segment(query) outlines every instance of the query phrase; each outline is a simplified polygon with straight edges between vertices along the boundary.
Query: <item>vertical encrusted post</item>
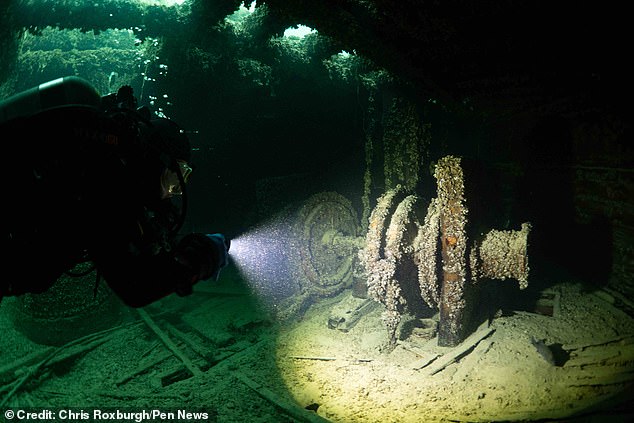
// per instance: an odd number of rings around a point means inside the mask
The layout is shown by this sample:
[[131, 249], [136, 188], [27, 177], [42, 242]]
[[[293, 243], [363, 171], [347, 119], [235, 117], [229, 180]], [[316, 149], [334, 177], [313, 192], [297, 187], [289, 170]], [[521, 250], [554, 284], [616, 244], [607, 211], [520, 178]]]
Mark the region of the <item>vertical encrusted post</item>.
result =
[[464, 195], [464, 179], [460, 158], [452, 156], [447, 156], [439, 160], [435, 170], [438, 188], [438, 198], [440, 209], [440, 223], [442, 258], [442, 281], [440, 303], [439, 302], [440, 318], [438, 333], [438, 346], [455, 346], [461, 342], [464, 329], [463, 325], [465, 306], [466, 262], [466, 247], [467, 243], [465, 227], [467, 220], [467, 212]]

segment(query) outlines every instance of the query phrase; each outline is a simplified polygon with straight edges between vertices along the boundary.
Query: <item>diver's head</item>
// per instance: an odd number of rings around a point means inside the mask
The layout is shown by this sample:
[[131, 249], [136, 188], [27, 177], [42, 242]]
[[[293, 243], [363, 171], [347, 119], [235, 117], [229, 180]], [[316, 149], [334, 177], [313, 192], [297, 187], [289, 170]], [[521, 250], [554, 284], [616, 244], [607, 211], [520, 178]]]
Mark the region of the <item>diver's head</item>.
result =
[[[163, 172], [161, 176], [161, 199], [169, 198], [175, 195], [181, 195], [183, 191], [181, 180], [186, 183], [192, 171], [192, 169], [187, 162], [178, 160], [177, 162], [179, 169], [175, 171], [168, 167]], [[177, 172], [180, 172], [180, 178]]]
[[134, 95], [133, 88], [129, 85], [122, 85], [119, 89], [116, 95], [116, 101], [120, 108], [125, 108], [131, 110], [135, 110], [137, 107], [137, 100]]
[[148, 141], [153, 148], [158, 152], [160, 159], [164, 166], [161, 175], [161, 198], [163, 199], [182, 194], [183, 189], [182, 185], [187, 182], [189, 176], [192, 170], [189, 165], [189, 161], [191, 157], [191, 149], [189, 141], [186, 135], [180, 126], [168, 119], [164, 118], [158, 118], [150, 121], [150, 129]]

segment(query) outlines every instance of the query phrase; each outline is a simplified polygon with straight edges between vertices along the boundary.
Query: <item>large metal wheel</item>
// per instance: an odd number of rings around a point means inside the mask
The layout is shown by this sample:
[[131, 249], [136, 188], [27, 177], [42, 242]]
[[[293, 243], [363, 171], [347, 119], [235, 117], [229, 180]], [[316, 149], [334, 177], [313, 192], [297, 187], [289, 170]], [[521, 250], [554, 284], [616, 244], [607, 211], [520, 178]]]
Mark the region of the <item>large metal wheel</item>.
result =
[[430, 202], [424, 222], [420, 229], [415, 249], [415, 259], [418, 269], [418, 277], [421, 295], [426, 304], [433, 309], [438, 308], [440, 300], [440, 294], [439, 275], [442, 270], [439, 266], [439, 244], [440, 222], [438, 199], [434, 198]]
[[352, 278], [354, 265], [359, 247], [359, 239], [360, 226], [357, 214], [350, 202], [346, 198], [335, 192], [323, 192], [310, 197], [299, 210], [294, 230], [297, 242], [295, 254], [296, 267], [300, 268], [297, 273], [302, 291], [319, 296], [331, 296], [350, 286]]
[[368, 231], [365, 238], [365, 245], [360, 255], [362, 263], [368, 274], [372, 274], [374, 269], [386, 256], [385, 252], [386, 244], [386, 234], [393, 215], [397, 207], [406, 196], [406, 191], [399, 185], [395, 188], [388, 191], [377, 200], [377, 203], [370, 216], [369, 220]]

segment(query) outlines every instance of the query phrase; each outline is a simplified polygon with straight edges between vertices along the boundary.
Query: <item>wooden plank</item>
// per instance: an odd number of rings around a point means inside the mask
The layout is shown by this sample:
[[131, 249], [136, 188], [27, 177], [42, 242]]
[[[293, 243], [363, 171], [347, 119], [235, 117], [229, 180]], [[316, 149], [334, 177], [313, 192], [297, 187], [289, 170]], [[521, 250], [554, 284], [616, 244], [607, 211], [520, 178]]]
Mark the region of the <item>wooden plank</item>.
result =
[[272, 391], [261, 385], [240, 372], [237, 371], [232, 373], [234, 377], [254, 391], [260, 396], [282, 410], [293, 418], [301, 422], [316, 423], [328, 423], [328, 421], [314, 412], [302, 408], [295, 404], [280, 397]]
[[182, 361], [185, 366], [194, 376], [198, 376], [202, 375], [202, 371], [196, 366], [193, 363], [168, 336], [153, 320], [145, 310], [141, 309], [136, 309], [142, 319], [146, 324], [159, 338], [174, 355]]
[[41, 361], [50, 354], [55, 349], [52, 347], [47, 347], [33, 352], [6, 365], [0, 366], [0, 385], [15, 380], [16, 376], [16, 373], [36, 363]]
[[206, 346], [201, 342], [197, 341], [194, 337], [180, 330], [168, 322], [165, 322], [167, 328], [170, 333], [182, 341], [186, 345], [192, 349], [195, 353], [201, 357], [208, 363], [212, 363], [214, 359], [214, 349], [210, 347]]
[[380, 303], [375, 301], [372, 299], [366, 299], [359, 305], [352, 310], [346, 309], [338, 310], [329, 317], [328, 322], [329, 328], [339, 330], [343, 332], [348, 332], [357, 324], [362, 317], [372, 312], [379, 307]]
[[79, 338], [53, 350], [44, 358], [40, 361], [27, 368], [19, 378], [14, 381], [8, 389], [10, 389], [4, 398], [0, 402], [0, 408], [4, 407], [11, 397], [21, 390], [26, 383], [37, 376], [43, 368], [52, 368], [58, 365], [67, 365], [68, 362], [85, 356], [86, 353], [96, 348], [104, 343], [108, 340], [102, 332], [97, 334]]
[[626, 335], [628, 336], [623, 336], [596, 341], [591, 343], [579, 344], [565, 344], [561, 347], [566, 351], [581, 350], [585, 350], [589, 348], [600, 347], [611, 344], [629, 345], [634, 344], [634, 336], [630, 335]]
[[437, 358], [441, 356], [440, 354], [434, 353], [430, 353], [430, 354], [412, 363], [411, 368], [415, 370], [419, 370], [427, 366], [437, 359]]
[[292, 356], [288, 356], [291, 358], [301, 360], [325, 361], [335, 361], [338, 359], [335, 357], [331, 357], [311, 356], [300, 356], [294, 355]]
[[115, 383], [118, 387], [126, 383], [136, 377], [147, 372], [160, 363], [174, 355], [170, 352], [166, 352], [158, 355], [152, 359], [141, 365], [136, 369], [118, 379]]
[[456, 361], [469, 352], [482, 340], [491, 335], [495, 330], [495, 329], [488, 327], [488, 322], [484, 322], [477, 331], [468, 337], [458, 346], [440, 357], [424, 370], [424, 374], [431, 376], [441, 371], [448, 366]]
[[[311, 356], [301, 356], [293, 355], [288, 358], [301, 360], [324, 361], [334, 361], [341, 360], [336, 357]], [[346, 360], [350, 362], [359, 363], [363, 363], [372, 362], [374, 359], [360, 358], [353, 358], [349, 359], [340, 359], [342, 360]]]
[[567, 374], [559, 381], [566, 386], [573, 386], [577, 387], [584, 386], [602, 386], [628, 384], [634, 382], [634, 370], [625, 371], [621, 371], [616, 367], [605, 367], [590, 369], [586, 369], [575, 371], [568, 370]]

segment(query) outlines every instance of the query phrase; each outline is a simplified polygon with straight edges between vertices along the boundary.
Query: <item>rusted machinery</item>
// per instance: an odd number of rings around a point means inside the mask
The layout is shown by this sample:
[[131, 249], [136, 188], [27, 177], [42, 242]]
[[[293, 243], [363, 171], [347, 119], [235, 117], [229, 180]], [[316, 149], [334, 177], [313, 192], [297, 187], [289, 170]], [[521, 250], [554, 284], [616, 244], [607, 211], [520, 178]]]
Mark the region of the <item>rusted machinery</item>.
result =
[[327, 296], [334, 295], [350, 285], [354, 272], [357, 252], [365, 246], [365, 239], [360, 235], [361, 229], [357, 215], [351, 204], [345, 197], [333, 192], [324, 192], [312, 196], [300, 209], [296, 219], [295, 232], [295, 255], [300, 258], [296, 264], [295, 274], [299, 276], [300, 284], [305, 292], [319, 296]]
[[531, 224], [523, 223], [520, 231], [505, 231], [491, 230], [479, 240], [469, 240], [466, 231], [468, 211], [464, 194], [464, 177], [459, 158], [448, 155], [438, 162], [434, 175], [438, 183], [437, 196], [429, 202], [426, 215], [421, 220], [422, 201], [417, 195], [409, 195], [399, 188], [387, 192], [379, 200], [370, 217], [369, 228], [366, 238], [366, 245], [359, 253], [359, 258], [366, 272], [369, 294], [386, 307], [384, 319], [392, 346], [396, 343], [396, 331], [405, 307], [416, 307], [410, 302], [418, 300], [415, 290], [429, 307], [439, 309], [440, 317], [438, 332], [438, 343], [442, 346], [454, 346], [460, 343], [465, 335], [465, 321], [470, 299], [467, 294], [470, 285], [484, 278], [503, 280], [509, 278], [518, 280], [522, 289], [527, 286], [528, 277], [527, 240]]
[[349, 286], [355, 270], [355, 259], [358, 258], [367, 281], [368, 294], [386, 307], [383, 317], [388, 331], [390, 345], [395, 345], [401, 316], [406, 309], [415, 310], [426, 306], [432, 309], [439, 309], [438, 343], [442, 346], [456, 346], [465, 337], [467, 313], [470, 304], [469, 289], [481, 279], [517, 279], [522, 289], [527, 286], [528, 277], [527, 240], [530, 229], [530, 223], [523, 223], [520, 230], [510, 231], [491, 230], [477, 239], [467, 239], [467, 211], [464, 190], [464, 176], [459, 157], [448, 156], [439, 160], [435, 169], [438, 195], [426, 204], [419, 196], [407, 192], [399, 186], [381, 196], [370, 216], [367, 234], [360, 237], [356, 214], [348, 201], [337, 193], [322, 193], [312, 197], [301, 209], [296, 230], [298, 265], [304, 297], [315, 295], [334, 295]]

